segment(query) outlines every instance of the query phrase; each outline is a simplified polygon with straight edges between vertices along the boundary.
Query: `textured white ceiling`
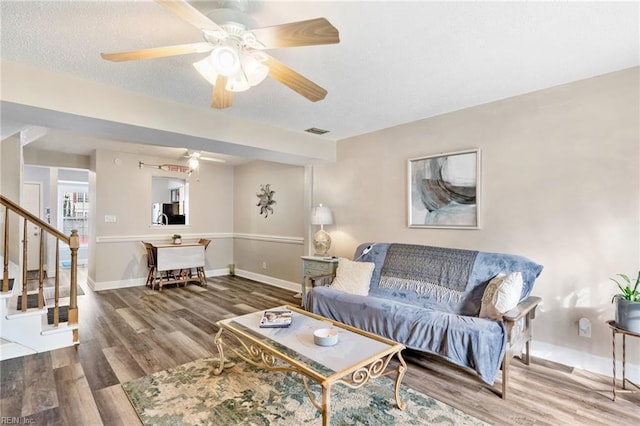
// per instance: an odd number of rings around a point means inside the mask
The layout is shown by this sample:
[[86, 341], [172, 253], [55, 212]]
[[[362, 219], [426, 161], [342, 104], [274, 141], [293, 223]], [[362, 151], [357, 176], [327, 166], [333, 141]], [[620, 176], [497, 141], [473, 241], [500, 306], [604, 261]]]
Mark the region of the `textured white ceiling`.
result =
[[[336, 140], [633, 66], [639, 65], [639, 6], [637, 2], [510, 2], [288, 1], [251, 1], [249, 11], [259, 27], [325, 16], [340, 32], [341, 44], [272, 50], [272, 55], [328, 90], [329, 94], [325, 100], [313, 104], [281, 84], [269, 79], [247, 92], [237, 94], [232, 108], [214, 113], [249, 119], [294, 131], [315, 127], [331, 130], [323, 137]], [[9, 1], [1, 0], [1, 58], [54, 71], [67, 73], [149, 95], [201, 107], [210, 105], [211, 87], [192, 67], [204, 54], [119, 63], [103, 61], [99, 53], [186, 43], [202, 40], [199, 31], [151, 1]], [[203, 12], [215, 9], [217, 2], [191, 2]]]

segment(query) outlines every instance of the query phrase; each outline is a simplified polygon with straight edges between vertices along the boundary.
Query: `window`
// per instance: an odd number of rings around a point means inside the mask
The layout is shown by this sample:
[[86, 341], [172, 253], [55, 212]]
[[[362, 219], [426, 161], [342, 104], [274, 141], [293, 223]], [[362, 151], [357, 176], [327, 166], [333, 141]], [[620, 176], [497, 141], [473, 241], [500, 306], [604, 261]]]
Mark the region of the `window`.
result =
[[89, 194], [85, 191], [63, 191], [62, 218], [62, 232], [66, 235], [70, 235], [73, 229], [77, 229], [80, 240], [80, 244], [87, 244], [89, 237], [88, 221], [89, 205]]

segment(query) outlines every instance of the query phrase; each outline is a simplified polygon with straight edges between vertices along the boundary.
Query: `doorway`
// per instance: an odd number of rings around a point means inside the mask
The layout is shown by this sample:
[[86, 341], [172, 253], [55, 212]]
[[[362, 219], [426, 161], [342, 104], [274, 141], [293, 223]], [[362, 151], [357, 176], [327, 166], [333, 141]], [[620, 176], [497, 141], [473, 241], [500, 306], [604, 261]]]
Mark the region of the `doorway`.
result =
[[[30, 194], [35, 192], [35, 188], [27, 188], [31, 184], [40, 185], [39, 207], [32, 207], [34, 211], [39, 210], [39, 214], [33, 213], [66, 235], [71, 235], [71, 229], [78, 229], [80, 236], [80, 247], [78, 253], [78, 265], [87, 265], [88, 259], [89, 232], [90, 220], [88, 212], [89, 204], [88, 188], [89, 184], [89, 171], [84, 169], [76, 169], [29, 165], [24, 165], [23, 205], [26, 209], [27, 197], [27, 190]], [[47, 277], [53, 277], [56, 273], [55, 256], [56, 250], [54, 238], [48, 238], [45, 249]], [[63, 268], [70, 266], [70, 251], [61, 247], [60, 254], [61, 259], [58, 267]], [[34, 238], [34, 245], [29, 240], [29, 249], [38, 249], [40, 243], [29, 229], [29, 238]], [[28, 253], [29, 260], [39, 261], [39, 253], [34, 255]], [[66, 204], [64, 194], [68, 195]], [[28, 197], [36, 199], [35, 194]]]
[[[70, 235], [72, 230], [77, 229], [80, 243], [77, 260], [79, 265], [87, 265], [88, 257], [89, 227], [89, 193], [88, 182], [68, 181], [64, 181], [58, 180], [58, 211], [61, 213], [58, 215], [57, 228], [66, 235]], [[71, 266], [71, 257], [69, 251], [64, 251], [60, 253], [60, 268], [68, 268]]]

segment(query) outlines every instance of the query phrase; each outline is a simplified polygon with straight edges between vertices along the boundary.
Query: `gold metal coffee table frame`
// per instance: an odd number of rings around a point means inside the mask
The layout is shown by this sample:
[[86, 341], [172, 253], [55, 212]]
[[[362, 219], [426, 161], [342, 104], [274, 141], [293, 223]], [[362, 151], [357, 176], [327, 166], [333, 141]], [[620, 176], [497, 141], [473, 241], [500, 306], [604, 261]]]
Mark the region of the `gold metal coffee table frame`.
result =
[[[380, 351], [371, 356], [356, 360], [347, 368], [325, 375], [305, 363], [286, 354], [277, 346], [281, 345], [262, 336], [258, 337], [241, 325], [234, 323], [235, 317], [216, 322], [219, 328], [214, 340], [219, 352], [220, 363], [214, 371], [216, 375], [221, 374], [225, 366], [224, 345], [240, 359], [254, 366], [274, 371], [292, 371], [301, 375], [305, 390], [311, 402], [322, 414], [322, 425], [329, 425], [331, 416], [330, 401], [331, 388], [335, 384], [341, 384], [354, 389], [362, 387], [370, 380], [396, 373], [394, 393], [397, 407], [402, 410], [406, 408], [406, 403], [401, 401], [399, 391], [401, 382], [408, 368], [400, 352], [406, 347], [393, 341], [318, 315], [289, 306], [282, 307], [295, 313], [315, 319], [324, 323], [330, 323], [335, 327], [354, 333], [387, 345], [386, 349]], [[310, 387], [308, 378], [321, 385], [320, 402]], [[231, 345], [222, 337], [232, 337], [239, 345]], [[393, 356], [397, 357], [397, 365], [389, 370]], [[296, 351], [292, 347], [286, 349]]]

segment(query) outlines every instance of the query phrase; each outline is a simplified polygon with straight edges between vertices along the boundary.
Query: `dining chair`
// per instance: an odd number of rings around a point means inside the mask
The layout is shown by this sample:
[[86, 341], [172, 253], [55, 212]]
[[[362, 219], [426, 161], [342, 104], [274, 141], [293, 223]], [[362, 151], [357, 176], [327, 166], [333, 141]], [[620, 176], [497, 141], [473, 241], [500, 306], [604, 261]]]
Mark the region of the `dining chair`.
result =
[[[205, 273], [204, 266], [198, 266], [197, 269], [197, 276], [201, 283], [206, 283], [206, 277]], [[200, 238], [198, 242], [199, 244], [204, 245], [205, 252], [207, 248], [211, 242], [211, 240], [210, 239]]]
[[148, 271], [145, 285], [153, 290], [158, 279], [157, 269], [156, 265], [154, 249], [153, 244], [143, 241], [147, 255], [147, 265]]

